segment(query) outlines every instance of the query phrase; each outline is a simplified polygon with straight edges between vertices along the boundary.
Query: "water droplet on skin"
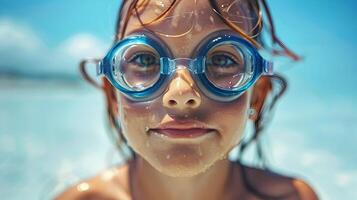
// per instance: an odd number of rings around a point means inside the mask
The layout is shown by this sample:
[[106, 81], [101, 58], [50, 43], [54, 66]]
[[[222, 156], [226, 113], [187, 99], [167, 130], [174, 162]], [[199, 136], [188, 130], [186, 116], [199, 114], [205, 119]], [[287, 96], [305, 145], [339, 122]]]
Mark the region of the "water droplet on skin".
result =
[[178, 26], [178, 20], [176, 20], [171, 23], [172, 27], [177, 28]]
[[197, 10], [196, 9], [193, 13], [196, 18], [198, 15], [199, 14]]
[[187, 34], [187, 36], [188, 40], [192, 40], [192, 33], [191, 32]]
[[202, 156], [203, 155], [202, 152], [201, 146], [198, 147], [198, 152], [199, 156]]
[[108, 181], [112, 179], [115, 175], [115, 171], [114, 170], [110, 170], [105, 172], [104, 172], [101, 177], [104, 181]]
[[148, 110], [149, 108], [149, 106], [146, 106], [145, 109]]
[[224, 160], [227, 159], [227, 155], [223, 154], [220, 159], [220, 160]]
[[193, 83], [190, 83], [190, 87], [193, 87]]
[[156, 120], [156, 115], [152, 115], [151, 120], [154, 121]]
[[200, 32], [202, 30], [202, 26], [198, 24], [196, 24], [195, 29], [196, 31]]
[[154, 10], [155, 14], [161, 14], [162, 10], [161, 12], [161, 9], [156, 9]]
[[166, 159], [170, 159], [171, 157], [169, 153], [166, 157]]
[[161, 1], [156, 1], [156, 5], [162, 7], [164, 7], [164, 3]]
[[89, 189], [90, 187], [90, 185], [88, 183], [84, 182], [82, 183], [77, 186], [77, 190], [81, 192], [83, 192]]
[[223, 12], [227, 12], [229, 7], [229, 5], [227, 4], [222, 4], [221, 7]]
[[225, 3], [221, 5], [221, 8], [224, 8], [229, 6], [229, 4], [227, 3]]
[[214, 24], [214, 20], [213, 16], [210, 16], [209, 18], [212, 23]]

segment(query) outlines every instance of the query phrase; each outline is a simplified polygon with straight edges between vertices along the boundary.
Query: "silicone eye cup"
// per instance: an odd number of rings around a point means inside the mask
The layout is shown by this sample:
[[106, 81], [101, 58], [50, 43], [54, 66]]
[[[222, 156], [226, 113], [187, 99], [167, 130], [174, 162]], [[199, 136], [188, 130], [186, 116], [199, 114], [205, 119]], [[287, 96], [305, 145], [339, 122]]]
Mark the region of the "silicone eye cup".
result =
[[[189, 70], [191, 75], [202, 92], [210, 98], [219, 101], [231, 101], [237, 98], [256, 82], [261, 75], [273, 75], [273, 63], [264, 59], [258, 52], [256, 48], [244, 39], [234, 34], [220, 33], [216, 33], [207, 37], [197, 48], [197, 53], [194, 58], [171, 58], [166, 45], [146, 35], [137, 35], [128, 37], [120, 41], [112, 47], [98, 66], [98, 75], [104, 75], [112, 84], [116, 88], [133, 101], [146, 101], [154, 99], [162, 93], [170, 81], [176, 70], [185, 68]], [[136, 56], [132, 60], [125, 58], [128, 54]], [[222, 49], [226, 49], [229, 48], [229, 56], [226, 56]], [[212, 49], [218, 54], [211, 55]], [[126, 63], [124, 68], [123, 59]], [[220, 51], [215, 51], [218, 47]], [[130, 53], [126, 52], [130, 49]]]

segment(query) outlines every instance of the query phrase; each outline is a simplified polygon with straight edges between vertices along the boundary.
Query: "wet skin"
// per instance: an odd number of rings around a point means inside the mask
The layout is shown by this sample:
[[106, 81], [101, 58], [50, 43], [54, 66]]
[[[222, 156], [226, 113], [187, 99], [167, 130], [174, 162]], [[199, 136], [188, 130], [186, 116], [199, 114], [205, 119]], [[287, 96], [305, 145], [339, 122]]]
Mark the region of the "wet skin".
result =
[[[131, 199], [188, 199], [260, 199], [245, 189], [241, 181], [240, 167], [247, 168], [251, 182], [264, 193], [272, 195], [280, 195], [286, 193], [293, 193], [288, 199], [317, 199], [311, 188], [304, 182], [296, 179], [274, 174], [268, 172], [231, 163], [227, 158], [228, 154], [240, 141], [249, 117], [247, 112], [250, 107], [256, 108], [264, 99], [261, 94], [265, 89], [264, 84], [257, 83], [255, 87], [248, 90], [240, 97], [230, 102], [220, 102], [210, 99], [200, 91], [188, 70], [184, 68], [176, 71], [175, 75], [168, 85], [164, 93], [154, 100], [147, 102], [136, 102], [132, 101], [117, 91], [118, 105], [118, 118], [122, 126], [122, 131], [131, 148], [136, 152], [137, 159], [116, 169], [109, 170], [91, 179], [87, 180], [85, 185], [78, 185], [71, 188], [61, 195], [58, 199]], [[194, 55], [196, 48], [204, 38], [213, 32], [230, 29], [213, 11], [207, 0], [198, 0], [197, 4], [196, 21], [189, 33], [177, 37], [167, 36], [162, 33], [186, 32], [180, 29], [181, 26], [167, 26], [167, 23], [158, 23], [153, 26], [143, 27], [134, 15], [130, 19], [124, 37], [144, 32], [166, 44], [170, 50], [173, 57], [180, 58], [190, 58]], [[184, 119], [197, 121], [203, 123], [205, 127], [215, 130], [201, 137], [175, 139], [158, 134], [152, 130], [161, 124], [173, 121], [179, 121]], [[169, 16], [179, 15], [185, 11], [192, 10], [192, 1], [185, 0], [179, 2], [177, 6], [169, 12]], [[241, 28], [246, 30], [253, 25], [247, 19], [240, 24]], [[182, 19], [178, 18], [171, 22], [178, 25]], [[253, 121], [254, 116], [250, 116]], [[153, 10], [144, 10], [148, 12]]]
[[[188, 69], [179, 69], [163, 94], [150, 102], [134, 102], [118, 92], [120, 120], [122, 124], [124, 136], [133, 150], [159, 171], [169, 176], [192, 176], [205, 171], [219, 160], [225, 158], [230, 150], [239, 143], [248, 119], [247, 111], [250, 106], [251, 90], [245, 93], [237, 99], [228, 103], [215, 101], [204, 95], [197, 86]], [[185, 32], [185, 30], [180, 30], [180, 26], [167, 26], [167, 20], [143, 28], [135, 16], [130, 19], [126, 32], [125, 37], [139, 33], [147, 33], [166, 44], [174, 58], [192, 58], [199, 43], [212, 33], [223, 30], [229, 30], [229, 27], [220, 20], [206, 0], [197, 1], [195, 13], [191, 18], [194, 22], [189, 33], [179, 37], [167, 37], [161, 33]], [[181, 119], [194, 120], [205, 124], [207, 128], [215, 130], [206, 137], [198, 139], [175, 140], [166, 138], [147, 130], [155, 127], [166, 122], [181, 120]], [[190, 10], [194, 10], [192, 5], [193, 1], [180, 1], [174, 9], [167, 16], [176, 16], [170, 21], [174, 24], [180, 24], [185, 18], [180, 14]], [[247, 22], [242, 27], [248, 27]], [[142, 16], [150, 16], [143, 13]], [[150, 20], [141, 19], [145, 22]]]

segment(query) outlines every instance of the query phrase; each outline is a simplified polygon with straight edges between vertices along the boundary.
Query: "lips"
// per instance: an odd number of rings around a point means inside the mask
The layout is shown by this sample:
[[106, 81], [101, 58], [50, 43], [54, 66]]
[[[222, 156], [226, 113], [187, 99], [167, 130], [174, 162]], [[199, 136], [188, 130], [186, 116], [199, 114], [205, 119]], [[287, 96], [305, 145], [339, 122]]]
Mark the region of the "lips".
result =
[[170, 121], [172, 122], [167, 122], [159, 125], [157, 128], [151, 129], [150, 130], [163, 135], [167, 136], [171, 138], [194, 138], [202, 136], [216, 130], [211, 128], [205, 124], [201, 122], [195, 121], [179, 121], [181, 122], [175, 121]]

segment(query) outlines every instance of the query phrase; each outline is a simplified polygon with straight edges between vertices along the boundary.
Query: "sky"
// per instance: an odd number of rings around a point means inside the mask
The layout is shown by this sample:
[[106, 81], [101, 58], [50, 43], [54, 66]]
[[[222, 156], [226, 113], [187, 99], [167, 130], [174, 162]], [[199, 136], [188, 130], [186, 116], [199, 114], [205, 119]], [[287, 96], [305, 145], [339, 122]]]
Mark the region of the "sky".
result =
[[[98, 1], [82, 1], [76, 0], [72, 1], [66, 0], [60, 2], [55, 0], [41, 1], [42, 0], [18, 1], [2, 0], [0, 11], [1, 42], [0, 47], [1, 58], [0, 65], [0, 71], [30, 73], [64, 74], [77, 75], [76, 63], [81, 58], [86, 57], [101, 56], [110, 47], [114, 32], [115, 23], [119, 1], [112, 0]], [[345, 1], [342, 5], [335, 2], [311, 1], [284, 1], [274, 0], [269, 2], [271, 7], [279, 35], [287, 45], [302, 55], [306, 59], [298, 66], [305, 66], [304, 70], [309, 69], [309, 73], [305, 73], [306, 84], [318, 87], [325, 86], [325, 90], [333, 93], [342, 92], [357, 95], [353, 89], [356, 82], [353, 75], [356, 71], [353, 60], [357, 38], [353, 35], [357, 29], [357, 24], [350, 20], [356, 16], [352, 6], [357, 4], [352, 1]], [[17, 59], [20, 54], [23, 59]], [[298, 73], [291, 73], [293, 77]], [[338, 81], [331, 81], [331, 78]]]
[[[285, 75], [290, 83], [287, 93], [278, 106], [273, 120], [266, 135], [276, 168], [289, 173], [302, 175], [315, 186], [323, 199], [357, 199], [357, 194], [353, 194], [353, 185], [357, 185], [357, 161], [355, 141], [357, 141], [357, 108], [355, 104], [357, 95], [357, 80], [354, 75], [357, 71], [355, 59], [357, 50], [357, 26], [356, 1], [341, 1], [304, 0], [296, 1], [270, 0], [269, 3], [279, 37], [292, 49], [302, 56], [303, 60], [298, 63], [287, 63], [279, 68], [279, 72]], [[111, 0], [96, 1], [70, 0], [0, 0], [0, 74], [12, 74], [33, 77], [59, 77], [64, 76], [78, 78], [77, 64], [81, 58], [102, 56], [112, 43], [117, 12], [120, 1]], [[0, 105], [4, 108], [13, 98], [0, 96], [5, 101], [0, 101]], [[0, 131], [0, 137], [9, 138]], [[11, 130], [10, 127], [0, 130]], [[18, 113], [25, 112], [18, 109]]]

